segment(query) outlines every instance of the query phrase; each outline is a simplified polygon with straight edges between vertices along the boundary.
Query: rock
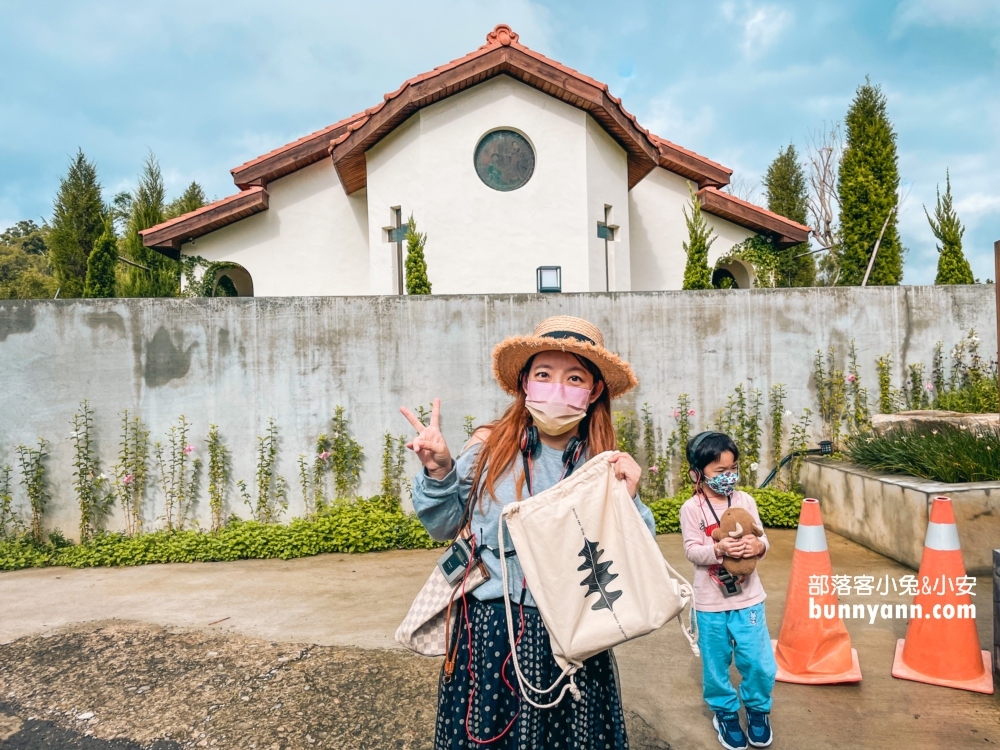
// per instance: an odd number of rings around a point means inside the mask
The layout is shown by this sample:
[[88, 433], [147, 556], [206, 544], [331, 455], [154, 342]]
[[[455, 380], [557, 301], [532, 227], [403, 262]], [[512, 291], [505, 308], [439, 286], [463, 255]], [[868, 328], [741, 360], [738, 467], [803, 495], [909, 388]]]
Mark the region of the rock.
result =
[[880, 436], [890, 429], [901, 428], [949, 426], [974, 430], [995, 429], [1000, 429], [1000, 417], [997, 413], [985, 414], [970, 414], [958, 412], [933, 410], [903, 411], [895, 414], [877, 414], [872, 417], [872, 430]]
[[92, 719], [94, 716], [94, 712], [89, 711], [77, 715], [76, 718], [81, 721], [86, 720]]

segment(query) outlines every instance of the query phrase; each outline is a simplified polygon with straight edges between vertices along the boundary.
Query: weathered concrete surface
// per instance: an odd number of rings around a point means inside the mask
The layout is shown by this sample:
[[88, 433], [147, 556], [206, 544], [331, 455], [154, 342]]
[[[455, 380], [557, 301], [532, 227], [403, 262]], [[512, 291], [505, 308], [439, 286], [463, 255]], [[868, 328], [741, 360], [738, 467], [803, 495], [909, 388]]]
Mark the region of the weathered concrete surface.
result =
[[899, 475], [873, 473], [858, 466], [835, 460], [812, 458], [804, 462], [800, 478], [805, 494], [821, 501], [826, 528], [917, 570], [923, 553], [930, 508], [934, 497], [947, 496], [952, 500], [965, 565], [969, 575], [988, 575], [992, 570], [992, 550], [1000, 536], [1000, 482], [948, 484]]
[[[268, 561], [160, 566], [114, 570], [36, 570], [0, 574], [0, 601], [4, 602], [0, 627], [0, 643], [28, 634], [58, 631], [83, 621], [125, 617], [163, 625], [233, 632], [278, 642], [307, 642], [330, 645], [395, 646], [391, 636], [438, 554], [434, 550], [356, 555], [328, 555], [290, 561]], [[847, 621], [853, 644], [859, 652], [864, 679], [860, 685], [813, 687], [778, 683], [773, 714], [776, 750], [810, 748], [981, 748], [1000, 742], [1000, 695], [988, 696], [893, 679], [890, 674], [895, 639], [905, 637], [906, 621]], [[637, 714], [674, 750], [713, 750], [718, 746], [701, 693], [700, 664], [674, 623], [657, 632], [616, 649], [626, 710]], [[773, 637], [778, 637], [795, 535], [794, 530], [768, 530], [773, 549], [759, 569], [767, 592], [767, 621]], [[909, 570], [831, 532], [828, 537], [834, 573], [897, 578]], [[977, 581], [977, 624], [982, 644], [991, 643], [993, 620], [989, 599], [992, 581], [988, 576]], [[691, 573], [678, 534], [658, 538], [666, 558], [685, 575]], [[844, 597], [850, 604], [869, 601], [866, 597]], [[875, 601], [896, 603], [900, 598], [875, 596]], [[428, 660], [434, 670], [440, 662]]]
[[[122, 409], [142, 416], [154, 440], [167, 444], [167, 431], [183, 413], [191, 423], [188, 440], [207, 466], [206, 437], [214, 423], [232, 454], [232, 478], [254, 486], [258, 437], [274, 417], [280, 441], [276, 472], [288, 481], [291, 516], [302, 514], [297, 456], [313, 454], [317, 435], [328, 431], [335, 405], [344, 405], [354, 434], [366, 452], [362, 493], [379, 491], [382, 434], [411, 433], [397, 409], [443, 399], [443, 429], [453, 447], [460, 445], [465, 414], [483, 422], [496, 417], [509, 401], [491, 377], [491, 350], [506, 335], [530, 332], [543, 317], [562, 313], [587, 317], [603, 329], [608, 346], [631, 361], [642, 384], [616, 407], [627, 411], [648, 402], [666, 435], [674, 425], [671, 413], [681, 393], [691, 395], [696, 430], [711, 424], [739, 382], [765, 391], [779, 381], [787, 387], [787, 409], [815, 408], [811, 361], [816, 350], [835, 346], [843, 356], [852, 338], [856, 342], [863, 377], [874, 381], [874, 358], [890, 351], [900, 386], [907, 362], [931, 362], [935, 341], [954, 344], [973, 326], [983, 339], [982, 355], [991, 357], [996, 326], [991, 289], [987, 285], [542, 295], [152, 299], [0, 301], [0, 463], [17, 467], [16, 445], [34, 445], [40, 435], [50, 441], [48, 524], [74, 537], [80, 524], [72, 482], [71, 417], [85, 398], [95, 411], [93, 437], [106, 474], [118, 456]], [[144, 514], [148, 526], [163, 514], [163, 492], [154, 466]], [[203, 528], [210, 521], [204, 468], [194, 513]], [[228, 509], [247, 515], [234, 486], [229, 491]], [[26, 506], [15, 469], [15, 504]], [[108, 528], [122, 528], [121, 510], [116, 510]], [[417, 465], [411, 456], [407, 470], [416, 474]]]
[[987, 414], [973, 414], [958, 412], [938, 410], [925, 410], [921, 411], [905, 411], [892, 414], [877, 414], [872, 416], [872, 428], [875, 433], [882, 434], [891, 429], [899, 427], [906, 428], [924, 427], [931, 428], [943, 425], [976, 430], [991, 429], [996, 430], [1000, 425], [1000, 414], [993, 413]]

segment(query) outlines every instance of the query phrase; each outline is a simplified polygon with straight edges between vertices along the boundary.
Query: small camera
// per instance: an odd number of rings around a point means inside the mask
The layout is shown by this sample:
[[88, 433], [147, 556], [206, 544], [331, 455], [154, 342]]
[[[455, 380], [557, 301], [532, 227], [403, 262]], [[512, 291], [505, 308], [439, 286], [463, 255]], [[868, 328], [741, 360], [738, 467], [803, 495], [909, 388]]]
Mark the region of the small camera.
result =
[[449, 585], [453, 585], [463, 577], [472, 557], [472, 547], [469, 540], [459, 537], [438, 560], [437, 564]]
[[719, 587], [722, 594], [726, 599], [736, 595], [742, 593], [742, 587], [738, 579], [735, 577], [724, 568], [721, 568], [718, 574]]

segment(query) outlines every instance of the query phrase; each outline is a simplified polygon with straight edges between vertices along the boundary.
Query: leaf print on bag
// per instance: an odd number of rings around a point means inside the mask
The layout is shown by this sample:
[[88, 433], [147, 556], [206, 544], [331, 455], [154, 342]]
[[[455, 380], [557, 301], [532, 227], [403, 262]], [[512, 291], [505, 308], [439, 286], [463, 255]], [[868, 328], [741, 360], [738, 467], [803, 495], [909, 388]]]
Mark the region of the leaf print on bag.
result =
[[592, 605], [592, 610], [608, 609], [612, 611], [614, 602], [622, 595], [622, 591], [611, 591], [607, 589], [608, 584], [618, 577], [618, 573], [609, 573], [608, 570], [614, 561], [599, 562], [600, 557], [604, 554], [604, 549], [598, 549], [600, 542], [591, 542], [585, 538], [585, 544], [579, 556], [584, 557], [584, 562], [578, 567], [578, 571], [591, 570], [590, 574], [579, 585], [588, 587], [585, 597], [598, 592], [600, 599]]

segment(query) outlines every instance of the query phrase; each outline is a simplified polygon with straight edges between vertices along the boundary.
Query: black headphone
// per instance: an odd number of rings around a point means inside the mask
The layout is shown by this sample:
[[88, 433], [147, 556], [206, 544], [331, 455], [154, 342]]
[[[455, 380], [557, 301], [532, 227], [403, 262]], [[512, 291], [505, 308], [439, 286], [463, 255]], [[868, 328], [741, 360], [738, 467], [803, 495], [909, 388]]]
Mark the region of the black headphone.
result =
[[695, 453], [697, 449], [703, 441], [709, 437], [717, 435], [724, 435], [724, 433], [709, 430], [701, 432], [692, 439], [686, 449], [686, 457], [690, 470], [695, 472], [698, 478], [696, 481], [700, 484], [702, 477], [702, 470], [693, 467]]
[[[520, 444], [521, 453], [526, 457], [534, 458], [541, 445], [537, 427], [530, 424], [522, 433]], [[578, 436], [572, 436], [562, 454], [562, 463], [571, 465], [567, 474], [572, 471], [572, 467], [578, 462], [586, 446], [586, 439], [582, 439]]]

